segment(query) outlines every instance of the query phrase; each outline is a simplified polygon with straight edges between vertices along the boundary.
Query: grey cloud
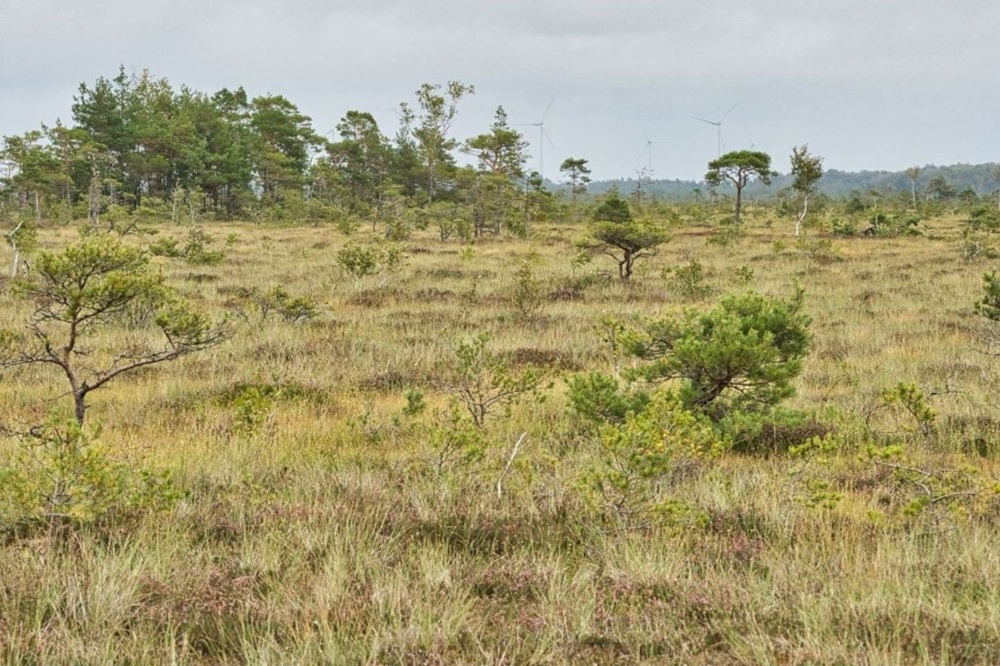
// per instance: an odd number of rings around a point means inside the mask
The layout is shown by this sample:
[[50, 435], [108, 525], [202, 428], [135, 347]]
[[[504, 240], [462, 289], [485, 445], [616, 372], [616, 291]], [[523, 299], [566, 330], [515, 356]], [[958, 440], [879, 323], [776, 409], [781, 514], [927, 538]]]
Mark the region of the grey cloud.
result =
[[[1000, 25], [1000, 6], [984, 0], [895, 2], [790, 0], [692, 2], [673, 0], [511, 0], [372, 0], [368, 1], [274, 0], [0, 0], [0, 133], [16, 133], [66, 114], [78, 83], [116, 74], [119, 63], [209, 92], [243, 84], [252, 94], [283, 93], [313, 117], [318, 129], [330, 129], [348, 108], [371, 110], [390, 129], [394, 119], [388, 108], [409, 97], [420, 82], [459, 79], [477, 85], [478, 94], [463, 106], [456, 132], [466, 136], [486, 128], [496, 105], [503, 103], [514, 120], [532, 122], [554, 96], [557, 100], [547, 122], [560, 156], [571, 154], [591, 158], [598, 176], [628, 175], [639, 167], [644, 130], [659, 135], [653, 166], [662, 177], [699, 177], [715, 151], [714, 129], [691, 120], [691, 115], [718, 116], [736, 100], [741, 102], [723, 127], [727, 147], [742, 147], [752, 139], [774, 153], [780, 169], [792, 144], [807, 142], [836, 168], [901, 168], [912, 163], [993, 160], [1000, 151], [1000, 139], [989, 129], [997, 99], [989, 86], [1000, 60], [992, 41]], [[546, 151], [546, 175], [555, 178], [554, 160]]]

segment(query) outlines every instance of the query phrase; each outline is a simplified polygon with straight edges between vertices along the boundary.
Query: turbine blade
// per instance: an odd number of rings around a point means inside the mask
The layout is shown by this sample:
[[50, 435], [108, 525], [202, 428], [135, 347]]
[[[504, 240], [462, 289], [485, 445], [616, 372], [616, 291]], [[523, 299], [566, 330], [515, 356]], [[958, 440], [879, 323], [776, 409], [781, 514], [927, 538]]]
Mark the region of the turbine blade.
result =
[[737, 107], [740, 102], [738, 101], [730, 107], [723, 116], [719, 119], [718, 123], [721, 124], [730, 113]]
[[544, 136], [544, 137], [548, 142], [550, 146], [554, 149], [556, 148], [555, 144], [552, 141], [547, 131], [544, 130], [544, 126], [542, 126], [542, 132]]
[[555, 101], [555, 98], [552, 98], [545, 110], [543, 114], [540, 122], [544, 122], [544, 121], [552, 107]]
[[720, 123], [716, 121], [713, 121], [698, 117], [692, 116], [691, 117], [691, 118], [705, 123], [708, 124], [718, 126]]

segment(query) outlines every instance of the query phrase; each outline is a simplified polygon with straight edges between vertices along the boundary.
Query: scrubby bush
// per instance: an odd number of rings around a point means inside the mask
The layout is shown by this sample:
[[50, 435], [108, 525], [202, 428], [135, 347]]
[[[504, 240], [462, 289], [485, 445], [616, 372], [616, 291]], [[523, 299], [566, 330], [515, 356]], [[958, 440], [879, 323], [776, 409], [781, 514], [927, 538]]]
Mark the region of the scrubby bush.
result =
[[515, 273], [510, 289], [510, 303], [514, 316], [522, 322], [531, 322], [537, 318], [545, 304], [542, 284], [535, 274], [530, 261], [526, 260], [521, 262]]
[[708, 296], [712, 289], [706, 282], [706, 273], [703, 265], [696, 258], [683, 265], [665, 269], [662, 276], [668, 280], [673, 289], [685, 300], [699, 300]]
[[654, 255], [657, 247], [668, 240], [666, 232], [646, 221], [638, 221], [633, 219], [626, 201], [620, 198], [616, 191], [612, 191], [594, 211], [594, 223], [587, 238], [580, 243], [581, 249], [592, 254], [602, 254], [612, 257], [618, 265], [619, 278], [626, 282], [631, 278], [636, 260]]
[[488, 416], [498, 409], [508, 410], [515, 404], [526, 397], [542, 398], [539, 393], [545, 374], [536, 368], [514, 369], [507, 355], [497, 353], [490, 348], [490, 337], [484, 333], [471, 339], [462, 341], [455, 347], [454, 355], [443, 370], [445, 377], [442, 382], [444, 390], [456, 397], [469, 413], [476, 427], [483, 428]]
[[569, 381], [569, 400], [576, 413], [585, 419], [595, 423], [624, 423], [629, 413], [638, 413], [649, 404], [650, 398], [648, 392], [625, 389], [620, 381], [612, 376], [597, 372], [574, 376]]
[[51, 421], [29, 434], [21, 436], [11, 464], [7, 468], [0, 467], [0, 528], [28, 529], [42, 527], [49, 530], [108, 521], [115, 517], [125, 519], [134, 514], [166, 508], [181, 496], [168, 473], [135, 468], [113, 459], [98, 442], [99, 432], [87, 429], [73, 421], [65, 422]]
[[651, 322], [626, 340], [626, 348], [632, 355], [650, 362], [638, 368], [636, 375], [651, 383], [679, 380], [678, 394], [685, 406], [696, 412], [704, 413], [716, 422], [731, 411], [758, 411], [773, 406], [794, 393], [791, 382], [801, 372], [803, 360], [809, 348], [809, 317], [802, 312], [803, 295], [801, 291], [788, 301], [770, 298], [752, 292], [723, 299], [717, 307], [706, 313], [689, 312], [679, 317], [669, 317]]
[[652, 321], [622, 336], [622, 349], [629, 355], [647, 362], [622, 373], [635, 383], [623, 386], [619, 379], [598, 373], [574, 377], [570, 382], [570, 401], [577, 413], [589, 420], [620, 423], [647, 407], [650, 397], [648, 387], [668, 383], [668, 390], [685, 409], [713, 424], [717, 433], [749, 452], [767, 449], [765, 431], [769, 424], [773, 432], [780, 427], [787, 435], [770, 448], [783, 450], [799, 442], [797, 432], [804, 438], [814, 436], [822, 428], [802, 415], [774, 411], [780, 402], [794, 393], [792, 382], [801, 371], [803, 360], [809, 348], [809, 317], [802, 312], [802, 291], [789, 300], [773, 299], [755, 293], [726, 297], [715, 309], [703, 313], [693, 312]]
[[675, 513], [686, 508], [669, 498], [666, 491], [675, 475], [699, 462], [719, 454], [724, 446], [708, 422], [687, 410], [673, 393], [658, 390], [641, 411], [628, 413], [623, 423], [606, 425], [600, 430], [598, 458], [583, 476], [585, 493], [601, 510], [609, 512], [627, 526], [641, 526], [655, 520], [662, 513]]
[[380, 285], [384, 285], [388, 278], [401, 270], [405, 262], [406, 256], [404, 247], [400, 244], [391, 242], [381, 243], [365, 246], [352, 241], [344, 245], [337, 254], [337, 263], [345, 273], [355, 280], [355, 285], [359, 286], [362, 279], [379, 274], [382, 278]]
[[234, 297], [228, 304], [229, 308], [236, 314], [245, 319], [249, 318], [251, 312], [255, 312], [264, 322], [274, 316], [285, 322], [294, 324], [308, 322], [319, 315], [319, 306], [309, 298], [302, 296], [292, 296], [283, 286], [277, 285], [263, 292], [255, 287], [238, 289]]

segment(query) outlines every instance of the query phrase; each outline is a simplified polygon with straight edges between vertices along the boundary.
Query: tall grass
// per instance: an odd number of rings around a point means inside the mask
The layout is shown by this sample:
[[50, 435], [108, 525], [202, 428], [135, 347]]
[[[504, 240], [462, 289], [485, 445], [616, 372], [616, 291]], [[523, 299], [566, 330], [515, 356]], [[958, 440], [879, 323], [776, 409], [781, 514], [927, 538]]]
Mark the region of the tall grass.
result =
[[[405, 269], [382, 286], [342, 276], [334, 258], [346, 238], [329, 227], [210, 226], [218, 240], [236, 234], [221, 265], [201, 266], [157, 258], [169, 280], [204, 309], [229, 315], [235, 337], [225, 346], [121, 379], [92, 395], [88, 419], [102, 424], [104, 451], [130, 465], [172, 470], [183, 497], [165, 509], [56, 530], [5, 529], [0, 547], [0, 664], [454, 664], [458, 663], [897, 664], [1000, 664], [1000, 536], [989, 486], [997, 472], [997, 362], [979, 352], [973, 305], [989, 262], [961, 260], [956, 219], [932, 220], [923, 238], [829, 238], [824, 246], [795, 245], [788, 230], [753, 223], [744, 237], [724, 245], [711, 242], [714, 229], [683, 225], [627, 286], [605, 276], [611, 265], [572, 266], [569, 260], [580, 228], [566, 224], [536, 229], [532, 239], [489, 239], [468, 252], [437, 240], [432, 230], [413, 235]], [[581, 487], [581, 474], [599, 452], [594, 431], [572, 418], [562, 381], [575, 371], [608, 370], [608, 353], [596, 325], [608, 314], [625, 322], [710, 304], [723, 294], [753, 289], [783, 298], [803, 286], [815, 342], [791, 405], [816, 412], [843, 435], [839, 449], [822, 455], [724, 456], [670, 482], [669, 495], [692, 509], [692, 517], [626, 531], [597, 512]], [[483, 456], [436, 464], [431, 435], [447, 399], [440, 382], [457, 343], [482, 332], [516, 365], [544, 368], [555, 381], [543, 403], [524, 403], [486, 423]], [[982, 492], [963, 503], [906, 513], [921, 488], [865, 455], [865, 444], [901, 444], [910, 464], [926, 470], [966, 469]], [[71, 413], [62, 378], [46, 367], [3, 370], [0, 406], [6, 426], [37, 424], [50, 412]], [[237, 289], [277, 286], [320, 306], [319, 317], [298, 325], [233, 309]], [[937, 414], [929, 437], [916, 432], [905, 413], [881, 403], [883, 390], [902, 381], [922, 387]], [[536, 254], [532, 270], [544, 286], [542, 307], [529, 322], [520, 317], [509, 293], [519, 261]], [[701, 263], [705, 289], [684, 293], [665, 271], [694, 259]], [[10, 327], [31, 309], [5, 290], [0, 298], [0, 322]], [[71, 230], [50, 227], [39, 234], [42, 246], [57, 249], [74, 238]], [[423, 390], [428, 408], [416, 416], [402, 413], [408, 389]], [[521, 432], [527, 434], [497, 497], [495, 485]], [[2, 468], [22, 444], [9, 438], [0, 441]], [[93, 346], [114, 345], [122, 333], [111, 330]], [[184, 238], [183, 230], [163, 226], [159, 234]], [[838, 501], [812, 502], [821, 492], [835, 493]]]

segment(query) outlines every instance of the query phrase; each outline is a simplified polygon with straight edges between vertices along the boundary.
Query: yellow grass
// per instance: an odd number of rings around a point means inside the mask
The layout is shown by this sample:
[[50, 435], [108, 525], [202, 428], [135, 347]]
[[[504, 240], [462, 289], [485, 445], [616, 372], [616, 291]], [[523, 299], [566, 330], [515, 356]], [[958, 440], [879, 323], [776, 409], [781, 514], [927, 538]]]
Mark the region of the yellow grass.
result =
[[[758, 664], [1000, 664], [1000, 535], [987, 491], [956, 513], [938, 505], [909, 518], [902, 507], [920, 491], [862, 458], [867, 414], [925, 470], [973, 466], [984, 489], [997, 473], [999, 361], [982, 353], [974, 308], [989, 261], [962, 261], [958, 219], [931, 219], [920, 238], [832, 238], [829, 251], [811, 251], [762, 215], [741, 239], [724, 246], [711, 242], [718, 228], [678, 225], [657, 256], [639, 263], [633, 284], [586, 276], [615, 269], [601, 257], [577, 269], [570, 264], [584, 227], [567, 223], [541, 226], [527, 239], [486, 239], [464, 254], [459, 244], [439, 242], [433, 229], [413, 233], [405, 267], [381, 286], [379, 275], [356, 283], [336, 266], [337, 251], [348, 239], [332, 227], [206, 224], [218, 250], [234, 234], [221, 265], [192, 266], [179, 259], [154, 258], [170, 282], [202, 309], [228, 319], [234, 336], [223, 346], [120, 378], [90, 396], [89, 422], [103, 425], [103, 447], [129, 466], [171, 470], [185, 496], [165, 511], [143, 513], [122, 523], [73, 527], [71, 536], [11, 529], [0, 546], [0, 664], [312, 664], [595, 663]], [[597, 454], [596, 435], [573, 419], [565, 397], [565, 380], [575, 372], [609, 369], [596, 324], [608, 314], [629, 323], [690, 308], [708, 308], [723, 295], [752, 289], [782, 298], [803, 287], [814, 343], [790, 406], [819, 413], [847, 436], [842, 451], [828, 456], [753, 458], [728, 454], [673, 482], [668, 492], [700, 517], [628, 531], [593, 513], [580, 489], [580, 476]], [[542, 404], [524, 403], [489, 420], [486, 457], [474, 465], [450, 464], [437, 474], [428, 431], [446, 399], [440, 381], [458, 340], [489, 332], [495, 349], [542, 361], [554, 382]], [[46, 366], [3, 370], [0, 409], [7, 428], [34, 426], [51, 413], [72, 414], [65, 379]], [[238, 289], [278, 286], [319, 305], [319, 317], [299, 324], [233, 313]], [[880, 407], [881, 392], [902, 382], [923, 387], [936, 413], [933, 437], [919, 436], [906, 414]], [[537, 321], [519, 320], [509, 303], [516, 266], [531, 258], [546, 297]], [[258, 429], [247, 434], [236, 427], [239, 391], [247, 385], [274, 389]], [[700, 261], [711, 293], [695, 301], [685, 298], [663, 269]], [[0, 326], [21, 326], [31, 310], [6, 289], [0, 297]], [[408, 389], [423, 390], [430, 409], [413, 419], [400, 415]], [[38, 234], [43, 248], [58, 249], [76, 237], [72, 228], [45, 228]], [[808, 505], [817, 480], [843, 495], [833, 509]], [[528, 433], [498, 500], [494, 484], [521, 432]], [[96, 355], [123, 342], [126, 331], [108, 330], [91, 343]], [[14, 463], [18, 440], [0, 441], [0, 468]], [[157, 234], [184, 239], [186, 229], [163, 225]], [[739, 267], [753, 270], [749, 283], [738, 283]], [[151, 237], [128, 237], [125, 242], [147, 245]], [[375, 240], [362, 228], [355, 240]]]

